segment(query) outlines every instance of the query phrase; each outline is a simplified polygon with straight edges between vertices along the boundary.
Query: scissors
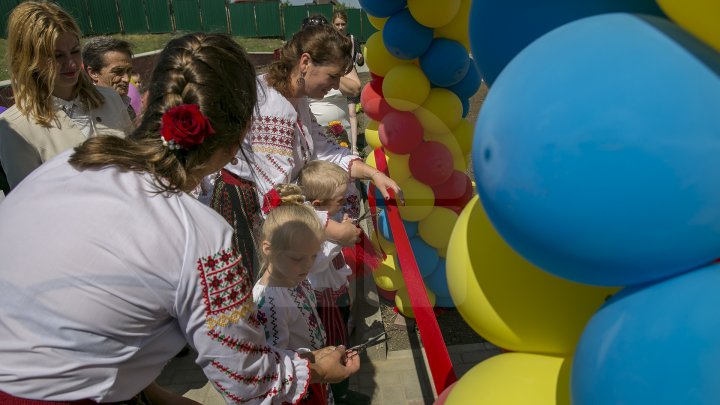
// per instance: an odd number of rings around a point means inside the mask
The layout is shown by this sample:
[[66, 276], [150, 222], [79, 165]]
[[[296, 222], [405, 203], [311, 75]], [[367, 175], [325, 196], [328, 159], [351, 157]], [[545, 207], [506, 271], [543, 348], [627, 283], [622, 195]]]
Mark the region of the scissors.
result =
[[363, 214], [353, 221], [354, 224], [358, 224], [362, 221], [370, 217], [377, 216], [381, 214], [383, 210], [384, 209], [382, 209], [378, 207], [375, 214], [372, 214], [371, 210], [366, 210]]
[[346, 350], [350, 351], [354, 351], [358, 353], [365, 350], [370, 347], [385, 342], [390, 339], [386, 332], [382, 332], [382, 333], [369, 339], [365, 342], [361, 344], [351, 347]]

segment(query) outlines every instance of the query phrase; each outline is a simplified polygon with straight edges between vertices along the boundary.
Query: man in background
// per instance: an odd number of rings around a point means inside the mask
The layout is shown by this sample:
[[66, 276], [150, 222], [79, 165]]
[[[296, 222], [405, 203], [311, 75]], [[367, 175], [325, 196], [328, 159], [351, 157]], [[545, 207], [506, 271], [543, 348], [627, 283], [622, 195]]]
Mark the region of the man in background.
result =
[[120, 95], [127, 107], [131, 120], [135, 121], [136, 113], [130, 105], [130, 99], [128, 95], [130, 80], [133, 71], [132, 60], [133, 55], [130, 42], [106, 36], [88, 38], [83, 47], [82, 54], [85, 69], [95, 85], [111, 88]]

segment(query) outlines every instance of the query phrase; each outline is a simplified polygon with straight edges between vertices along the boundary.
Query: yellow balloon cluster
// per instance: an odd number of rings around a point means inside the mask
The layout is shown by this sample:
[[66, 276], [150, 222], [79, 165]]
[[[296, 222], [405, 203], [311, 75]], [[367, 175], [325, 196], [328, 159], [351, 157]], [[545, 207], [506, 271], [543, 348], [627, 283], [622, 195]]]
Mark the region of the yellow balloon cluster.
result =
[[[382, 78], [382, 97], [392, 110], [412, 112], [411, 119], [416, 119], [423, 131], [423, 142], [434, 141], [443, 145], [451, 154], [454, 171], [465, 173], [468, 167], [468, 156], [472, 139], [472, 125], [463, 119], [463, 101], [452, 91], [447, 88], [433, 87], [423, 68], [429, 69], [427, 62], [421, 67], [420, 59], [405, 60], [397, 58], [385, 47], [383, 31], [387, 32], [389, 38], [396, 34], [386, 22], [393, 17], [380, 18], [368, 14], [369, 22], [379, 30], [367, 39], [365, 51], [365, 59], [370, 72]], [[401, 218], [407, 222], [418, 222], [418, 236], [425, 242], [422, 246], [437, 249], [438, 256], [445, 257], [453, 227], [458, 217], [454, 210], [435, 205], [435, 192], [440, 193], [441, 201], [449, 201], [453, 197], [441, 195], [461, 188], [457, 174], [454, 182], [447, 182], [454, 187], [430, 186], [419, 181], [413, 175], [413, 170], [421, 179], [420, 169], [432, 170], [431, 162], [424, 166], [417, 164], [419, 157], [415, 157], [412, 169], [409, 163], [412, 153], [400, 154], [389, 152], [386, 148], [385, 153], [389, 175], [401, 186], [406, 204], [398, 208]], [[448, 0], [444, 1], [408, 0], [406, 9], [415, 21], [423, 26], [434, 30], [433, 38], [441, 37], [459, 42], [469, 49], [468, 28], [469, 13], [471, 0]], [[399, 284], [396, 278], [401, 272], [394, 261], [386, 260], [375, 275], [375, 281], [380, 288], [394, 291]], [[390, 137], [382, 136], [382, 114], [376, 117], [381, 122], [371, 121], [365, 130], [366, 141], [374, 150], [383, 146], [382, 141], [389, 142]], [[405, 292], [396, 294], [396, 303], [401, 313], [411, 317], [413, 313]], [[386, 252], [395, 252], [394, 244], [378, 235], [374, 242]], [[378, 168], [373, 152], [365, 159], [368, 165]], [[423, 159], [433, 160], [426, 156], [418, 154]], [[427, 51], [425, 63], [431, 54]], [[452, 207], [465, 203], [466, 199]], [[437, 83], [437, 74], [433, 79]], [[396, 272], [389, 271], [397, 268]]]
[[[410, 318], [414, 318], [415, 314], [406, 288], [402, 288], [398, 290], [395, 299], [395, 304], [401, 314], [405, 316]], [[431, 306], [434, 306], [436, 298], [434, 293], [430, 290], [426, 288], [427, 296]]]

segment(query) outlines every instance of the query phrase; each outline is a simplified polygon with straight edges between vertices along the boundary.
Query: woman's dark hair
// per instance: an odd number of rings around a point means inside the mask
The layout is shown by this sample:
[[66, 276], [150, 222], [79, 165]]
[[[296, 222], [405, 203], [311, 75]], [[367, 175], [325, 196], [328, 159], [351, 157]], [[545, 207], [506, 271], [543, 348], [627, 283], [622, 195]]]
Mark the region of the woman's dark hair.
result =
[[308, 53], [315, 64], [323, 66], [342, 66], [343, 74], [347, 74], [353, 67], [353, 62], [350, 56], [352, 45], [349, 39], [338, 32], [335, 28], [328, 24], [310, 25], [294, 34], [292, 38], [281, 48], [279, 59], [271, 64], [266, 76], [268, 84], [286, 97], [292, 98], [290, 81], [291, 74], [298, 65], [302, 53]]
[[302, 22], [301, 29], [305, 29], [309, 26], [322, 25], [328, 25], [329, 23], [327, 19], [322, 15], [321, 14], [317, 14], [312, 16], [304, 18]]
[[[91, 169], [114, 165], [121, 169], [149, 173], [155, 177], [160, 191], [177, 191], [187, 189], [190, 175], [202, 171], [213, 153], [223, 148], [231, 149], [240, 144], [250, 124], [257, 100], [255, 70], [242, 47], [225, 34], [194, 33], [170, 41], [161, 53], [153, 74], [149, 89], [148, 104], [140, 125], [127, 139], [109, 136], [102, 136], [90, 139], [75, 149], [69, 163], [79, 170]], [[197, 104], [216, 132], [194, 148], [172, 150], [163, 144], [159, 130], [163, 114], [170, 109], [183, 104]]]

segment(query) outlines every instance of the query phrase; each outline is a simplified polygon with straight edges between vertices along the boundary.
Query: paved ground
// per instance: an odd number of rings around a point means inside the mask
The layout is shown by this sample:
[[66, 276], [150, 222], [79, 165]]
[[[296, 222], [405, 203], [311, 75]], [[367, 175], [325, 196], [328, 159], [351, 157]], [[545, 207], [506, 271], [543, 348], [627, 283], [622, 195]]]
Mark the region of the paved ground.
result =
[[[436, 396], [431, 381], [424, 352], [417, 350], [402, 350], [388, 352], [385, 360], [363, 358], [361, 370], [351, 378], [351, 389], [371, 395], [373, 404], [386, 405], [409, 405], [432, 404]], [[184, 357], [176, 358], [167, 366], [165, 371], [158, 380], [161, 385], [175, 392], [207, 405], [225, 405], [222, 397], [207, 381], [199, 367], [194, 364], [194, 352]], [[488, 343], [478, 343], [448, 347], [457, 377], [459, 377], [482, 360], [500, 353], [500, 350]]]

